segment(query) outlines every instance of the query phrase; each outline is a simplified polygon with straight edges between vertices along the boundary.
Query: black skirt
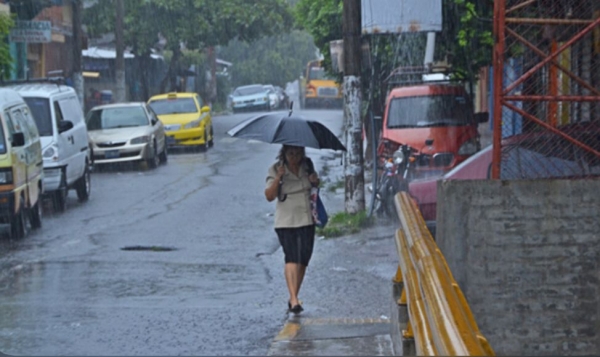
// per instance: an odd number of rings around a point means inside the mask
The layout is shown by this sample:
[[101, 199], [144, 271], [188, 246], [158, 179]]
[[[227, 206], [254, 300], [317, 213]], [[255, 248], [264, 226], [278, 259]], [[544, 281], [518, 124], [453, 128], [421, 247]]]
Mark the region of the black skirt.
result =
[[315, 235], [315, 224], [296, 228], [277, 228], [275, 229], [284, 252], [285, 258], [285, 263], [295, 263], [308, 266], [313, 251]]

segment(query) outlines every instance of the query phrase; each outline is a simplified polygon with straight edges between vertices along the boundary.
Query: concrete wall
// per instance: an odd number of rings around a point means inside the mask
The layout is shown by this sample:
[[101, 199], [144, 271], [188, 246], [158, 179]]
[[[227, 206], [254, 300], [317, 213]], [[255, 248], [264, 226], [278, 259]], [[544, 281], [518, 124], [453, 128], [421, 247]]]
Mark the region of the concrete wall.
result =
[[600, 279], [599, 263], [600, 241], [600, 180], [550, 180], [546, 181], [454, 181], [438, 182], [437, 241], [456, 279], [466, 296], [480, 328], [498, 355], [597, 355], [600, 350]]

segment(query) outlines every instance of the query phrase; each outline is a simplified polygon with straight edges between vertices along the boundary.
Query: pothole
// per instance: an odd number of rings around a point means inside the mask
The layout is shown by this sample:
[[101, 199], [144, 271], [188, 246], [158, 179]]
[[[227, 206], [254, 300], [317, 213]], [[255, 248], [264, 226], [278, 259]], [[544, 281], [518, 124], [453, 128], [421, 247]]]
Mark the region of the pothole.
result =
[[149, 251], [156, 252], [173, 251], [178, 249], [173, 247], [157, 246], [144, 246], [138, 245], [136, 246], [126, 246], [121, 248], [121, 250], [128, 251]]

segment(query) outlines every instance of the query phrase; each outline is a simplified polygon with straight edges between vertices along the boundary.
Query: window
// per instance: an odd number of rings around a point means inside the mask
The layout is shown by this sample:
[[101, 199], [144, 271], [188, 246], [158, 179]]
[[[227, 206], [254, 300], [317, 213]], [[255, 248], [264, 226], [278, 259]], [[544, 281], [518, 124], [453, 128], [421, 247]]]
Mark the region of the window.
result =
[[25, 139], [25, 143], [27, 143], [31, 142], [31, 134], [22, 113], [20, 109], [16, 108], [18, 109], [15, 109], [11, 110], [11, 116], [13, 120], [13, 124], [15, 128], [16, 132], [22, 132], [24, 135]]
[[31, 97], [24, 98], [31, 111], [31, 115], [32, 115], [35, 121], [40, 136], [53, 136], [53, 127], [52, 117], [51, 117], [49, 100], [45, 98]]
[[472, 110], [467, 100], [464, 96], [450, 95], [437, 95], [433, 96], [424, 96], [395, 98], [391, 100], [388, 115], [387, 128], [406, 128], [425, 127], [448, 126], [469, 125], [474, 124]]
[[149, 126], [149, 121], [145, 112], [141, 106], [133, 106], [131, 107], [123, 107], [109, 108], [90, 111], [86, 120], [87, 127], [89, 131], [108, 129], [143, 126]]
[[151, 102], [150, 106], [158, 115], [171, 114], [196, 113], [199, 111], [193, 98], [178, 98], [174, 99], [170, 99], [156, 100]]
[[30, 133], [32, 138], [32, 140], [38, 136], [38, 130], [36, 126], [36, 124], [34, 120], [30, 115], [29, 111], [27, 107], [23, 107], [21, 111], [24, 117], [24, 122], [27, 127], [27, 129]]
[[83, 115], [79, 102], [76, 97], [71, 97], [64, 99], [60, 99], [58, 102], [61, 112], [62, 118], [57, 117], [57, 122], [61, 120], [66, 120], [70, 121], [75, 125], [79, 124], [82, 121]]

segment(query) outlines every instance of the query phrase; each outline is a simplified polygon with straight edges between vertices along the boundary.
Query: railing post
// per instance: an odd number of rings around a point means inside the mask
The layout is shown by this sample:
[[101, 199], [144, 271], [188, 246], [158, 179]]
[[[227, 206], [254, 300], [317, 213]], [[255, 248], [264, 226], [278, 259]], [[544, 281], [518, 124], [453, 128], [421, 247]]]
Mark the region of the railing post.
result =
[[412, 327], [409, 320], [407, 325], [407, 329], [402, 331], [402, 350], [401, 356], [415, 356], [417, 355], [416, 351], [416, 347], [413, 333], [412, 331]]
[[392, 310], [391, 323], [391, 335], [394, 353], [397, 355], [402, 355], [403, 347], [403, 343], [402, 332], [407, 328], [408, 318], [409, 320], [406, 302], [406, 297], [404, 289], [404, 283], [400, 266], [398, 266], [396, 274], [392, 281], [392, 305], [391, 312]]

